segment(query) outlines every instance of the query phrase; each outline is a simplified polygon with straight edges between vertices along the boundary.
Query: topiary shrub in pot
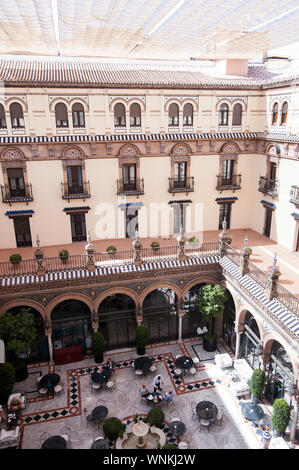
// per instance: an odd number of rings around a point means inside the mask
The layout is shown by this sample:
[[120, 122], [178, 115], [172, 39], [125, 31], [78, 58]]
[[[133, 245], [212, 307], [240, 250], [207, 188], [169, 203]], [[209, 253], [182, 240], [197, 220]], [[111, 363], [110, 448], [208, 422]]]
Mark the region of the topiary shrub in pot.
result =
[[263, 370], [259, 369], [255, 369], [251, 377], [249, 387], [252, 401], [255, 402], [259, 399], [264, 390], [265, 384], [265, 373]]
[[114, 246], [112, 245], [107, 247], [106, 252], [110, 254], [110, 255], [114, 255], [117, 251], [117, 248]]
[[29, 356], [31, 348], [36, 338], [36, 332], [34, 316], [30, 308], [22, 308], [18, 313], [14, 314], [10, 312], [6, 312], [0, 316], [0, 334], [4, 341], [8, 360], [14, 365], [16, 373], [16, 382], [21, 381], [26, 379], [28, 375], [27, 364], [26, 358]]
[[158, 408], [152, 408], [149, 412], [147, 416], [147, 422], [148, 422], [150, 426], [161, 427], [162, 423], [163, 424], [165, 417], [164, 413], [163, 412], [160, 408], [156, 407]]
[[141, 324], [136, 327], [136, 342], [137, 354], [140, 355], [144, 355], [145, 353], [145, 348], [148, 343], [149, 338], [147, 326]]
[[160, 249], [160, 245], [157, 241], [153, 241], [151, 244], [151, 247], [153, 251], [158, 251]]
[[92, 341], [92, 352], [94, 356], [96, 364], [97, 363], [102, 363], [103, 361], [103, 355], [105, 344], [105, 339], [103, 335], [100, 331], [98, 331], [93, 334]]
[[162, 448], [163, 449], [177, 449], [179, 448], [175, 445], [170, 443], [165, 444]]
[[273, 406], [272, 424], [276, 432], [276, 434], [284, 434], [290, 420], [290, 408], [288, 404], [284, 398], [279, 398], [274, 401]]
[[105, 435], [107, 435], [110, 440], [114, 440], [123, 435], [125, 431], [126, 425], [121, 422], [117, 417], [112, 417], [105, 420], [103, 426], [103, 431]]
[[0, 363], [0, 404], [2, 404], [6, 405], [8, 400], [8, 398], [12, 391], [14, 384], [16, 380], [15, 370], [14, 365], [8, 362], [4, 362], [6, 363]]
[[59, 256], [60, 258], [63, 263], [66, 263], [69, 256], [69, 254], [68, 250], [64, 249], [62, 249], [61, 251], [60, 249]]
[[10, 255], [10, 259], [9, 257], [10, 262], [14, 265], [18, 265], [22, 260], [22, 256], [19, 254], [18, 253]]
[[216, 333], [212, 331], [213, 319], [219, 317], [223, 312], [227, 298], [228, 298], [224, 288], [219, 285], [206, 284], [202, 289], [200, 294], [197, 297], [196, 302], [198, 306], [209, 326], [209, 331], [203, 335], [203, 348], [207, 351], [215, 351], [217, 344], [217, 338]]

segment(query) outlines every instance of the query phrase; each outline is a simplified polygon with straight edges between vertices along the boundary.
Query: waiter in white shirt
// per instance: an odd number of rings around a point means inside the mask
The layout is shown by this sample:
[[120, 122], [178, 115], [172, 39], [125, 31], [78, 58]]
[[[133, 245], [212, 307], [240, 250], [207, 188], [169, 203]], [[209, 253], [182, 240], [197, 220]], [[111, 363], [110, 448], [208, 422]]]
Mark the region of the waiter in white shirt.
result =
[[161, 375], [157, 375], [157, 377], [156, 375], [153, 381], [154, 391], [155, 393], [157, 390], [162, 391], [161, 385], [164, 383]]

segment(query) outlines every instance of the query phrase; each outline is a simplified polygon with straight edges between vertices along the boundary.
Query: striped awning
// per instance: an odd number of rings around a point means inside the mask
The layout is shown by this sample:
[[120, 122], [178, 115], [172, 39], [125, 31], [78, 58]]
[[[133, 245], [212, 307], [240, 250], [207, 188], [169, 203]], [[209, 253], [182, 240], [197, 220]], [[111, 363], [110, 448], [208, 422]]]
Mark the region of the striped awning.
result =
[[118, 208], [134, 207], [139, 207], [145, 205], [141, 202], [134, 202], [130, 203], [123, 203], [119, 204]]
[[9, 211], [5, 212], [5, 215], [10, 216], [17, 216], [28, 215], [32, 215], [34, 212], [34, 210], [18, 210], [14, 211]]
[[181, 204], [188, 203], [192, 203], [192, 200], [188, 199], [189, 200], [179, 200], [169, 201], [168, 205], [169, 204]]
[[88, 206], [80, 206], [76, 207], [66, 207], [62, 210], [67, 213], [78, 212], [88, 212], [89, 209], [90, 211], [90, 207]]
[[275, 209], [276, 207], [277, 206], [273, 203], [271, 203], [265, 200], [261, 200], [260, 202], [265, 206], [271, 208], [271, 209]]
[[221, 198], [217, 198], [214, 200], [218, 203], [227, 202], [233, 202], [239, 199], [237, 198], [239, 197], [223, 197]]

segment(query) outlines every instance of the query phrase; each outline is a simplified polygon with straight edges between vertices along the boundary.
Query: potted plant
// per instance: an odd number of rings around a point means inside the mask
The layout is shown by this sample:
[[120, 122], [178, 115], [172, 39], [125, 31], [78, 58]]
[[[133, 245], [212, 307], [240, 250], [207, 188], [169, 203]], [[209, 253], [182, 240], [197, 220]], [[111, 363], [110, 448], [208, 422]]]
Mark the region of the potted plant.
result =
[[157, 241], [153, 241], [151, 244], [151, 247], [153, 251], [158, 251], [160, 249], [160, 245]]
[[140, 355], [144, 355], [145, 353], [145, 348], [148, 343], [149, 338], [148, 335], [148, 330], [146, 326], [141, 324], [136, 327], [136, 342], [137, 354]]
[[98, 331], [93, 334], [92, 341], [92, 352], [94, 356], [96, 364], [97, 363], [102, 363], [103, 361], [103, 355], [105, 343], [105, 339], [103, 335], [100, 331]]
[[110, 440], [114, 440], [123, 435], [126, 427], [126, 425], [121, 422], [117, 417], [112, 417], [105, 420], [103, 426], [103, 431], [105, 435], [107, 435]]
[[280, 398], [275, 400], [273, 404], [273, 408], [272, 423], [277, 435], [283, 435], [289, 423], [290, 417], [290, 408], [288, 404], [284, 398]]
[[6, 346], [7, 356], [14, 366], [16, 371], [16, 381], [22, 381], [28, 376], [27, 363], [26, 358], [30, 354], [30, 350], [36, 337], [36, 332], [34, 315], [30, 310], [30, 308], [22, 308], [19, 313], [15, 314], [6, 311], [0, 318], [0, 332]]
[[170, 443], [165, 444], [162, 448], [163, 449], [175, 449], [179, 448], [175, 445]]
[[194, 237], [189, 238], [189, 242], [191, 245], [195, 245], [198, 244], [199, 240], [197, 237], [193, 236]]
[[160, 408], [156, 407], [158, 408], [153, 408], [149, 411], [147, 416], [147, 420], [150, 426], [161, 427], [162, 423], [163, 424], [165, 417], [164, 413], [163, 412]]
[[253, 402], [257, 402], [257, 400], [261, 395], [263, 393], [265, 385], [265, 373], [263, 370], [259, 369], [254, 369], [253, 373], [251, 377], [249, 387], [251, 395], [251, 398]]
[[110, 255], [114, 255], [117, 251], [117, 248], [114, 246], [112, 245], [107, 247], [106, 252], [110, 254]]
[[6, 405], [8, 400], [8, 398], [12, 391], [14, 384], [16, 380], [15, 370], [14, 365], [8, 362], [4, 362], [6, 363], [0, 363], [0, 404], [2, 404]]
[[206, 351], [215, 351], [217, 344], [217, 338], [216, 333], [212, 331], [213, 320], [218, 317], [223, 313], [224, 306], [227, 299], [228, 298], [224, 288], [219, 285], [206, 284], [202, 289], [201, 294], [198, 295], [196, 302], [199, 308], [202, 313], [204, 318], [208, 323], [209, 327], [208, 332], [203, 335], [203, 346]]
[[61, 251], [60, 249], [59, 256], [60, 258], [64, 264], [66, 263], [69, 256], [69, 254], [68, 250], [64, 249], [62, 249]]
[[232, 236], [231, 238], [230, 236], [226, 238], [226, 242], [229, 246], [232, 242]]
[[20, 254], [16, 253], [11, 255], [10, 256], [10, 261], [14, 266], [19, 264], [22, 260], [22, 256]]

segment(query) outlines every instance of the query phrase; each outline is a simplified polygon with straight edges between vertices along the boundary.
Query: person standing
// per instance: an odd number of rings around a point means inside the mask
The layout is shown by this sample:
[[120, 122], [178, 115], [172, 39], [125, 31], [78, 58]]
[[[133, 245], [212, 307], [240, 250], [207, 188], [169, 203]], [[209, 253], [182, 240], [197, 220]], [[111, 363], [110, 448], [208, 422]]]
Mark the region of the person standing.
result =
[[168, 393], [167, 391], [164, 397], [165, 401], [166, 401], [167, 405], [171, 402], [174, 396], [174, 392], [173, 391], [169, 391]]
[[157, 375], [157, 377], [156, 375], [153, 381], [154, 391], [155, 393], [157, 390], [162, 391], [161, 385], [164, 383], [161, 375]]

